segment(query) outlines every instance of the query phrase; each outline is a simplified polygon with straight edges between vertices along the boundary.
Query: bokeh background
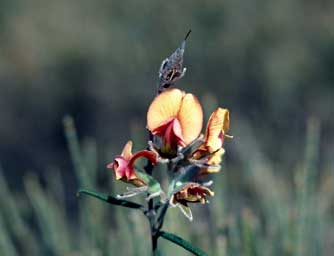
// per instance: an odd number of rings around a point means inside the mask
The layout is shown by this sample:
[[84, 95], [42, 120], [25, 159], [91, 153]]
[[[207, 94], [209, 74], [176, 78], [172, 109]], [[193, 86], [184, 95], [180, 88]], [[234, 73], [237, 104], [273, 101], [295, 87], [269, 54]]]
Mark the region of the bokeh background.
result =
[[[191, 1], [104, 1], [0, 0], [0, 161], [1, 165], [0, 192], [0, 255], [116, 255], [122, 249], [122, 255], [149, 255], [148, 227], [143, 216], [126, 209], [117, 209], [88, 198], [76, 198], [75, 193], [81, 186], [115, 195], [126, 187], [112, 182], [112, 173], [105, 168], [128, 139], [133, 139], [137, 150], [146, 146], [146, 109], [155, 95], [158, 69], [162, 60], [174, 51], [190, 28], [193, 32], [188, 41], [185, 56], [186, 75], [176, 86], [198, 96], [205, 109], [206, 119], [215, 107], [220, 106], [230, 108], [232, 140], [226, 140], [223, 171], [214, 177], [216, 195], [208, 206], [193, 206], [195, 219], [191, 224], [174, 208], [167, 215], [166, 229], [177, 233], [208, 251], [209, 255], [330, 255], [334, 249], [334, 46], [334, 2], [329, 0], [315, 1], [308, 0], [254, 1], [231, 0]], [[185, 251], [160, 240], [164, 255], [186, 255]], [[62, 120], [65, 115], [72, 115], [80, 144], [79, 154], [70, 118], [67, 123], [69, 141], [65, 134]], [[70, 154], [68, 144], [72, 145]]]

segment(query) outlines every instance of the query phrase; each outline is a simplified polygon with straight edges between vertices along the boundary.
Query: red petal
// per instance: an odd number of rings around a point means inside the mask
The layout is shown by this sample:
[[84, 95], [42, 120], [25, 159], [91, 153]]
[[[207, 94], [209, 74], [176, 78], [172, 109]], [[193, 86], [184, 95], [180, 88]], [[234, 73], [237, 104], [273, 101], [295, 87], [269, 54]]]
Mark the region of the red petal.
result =
[[127, 176], [126, 174], [127, 172], [128, 165], [128, 161], [123, 158], [124, 157], [118, 156], [120, 157], [116, 157], [113, 164], [110, 164], [114, 170], [115, 174], [117, 180], [121, 179]]
[[148, 150], [143, 150], [134, 154], [130, 160], [128, 164], [129, 168], [133, 168], [134, 163], [138, 158], [143, 157], [147, 158], [148, 160], [152, 162], [153, 165], [157, 164], [157, 157], [156, 153], [153, 152]]

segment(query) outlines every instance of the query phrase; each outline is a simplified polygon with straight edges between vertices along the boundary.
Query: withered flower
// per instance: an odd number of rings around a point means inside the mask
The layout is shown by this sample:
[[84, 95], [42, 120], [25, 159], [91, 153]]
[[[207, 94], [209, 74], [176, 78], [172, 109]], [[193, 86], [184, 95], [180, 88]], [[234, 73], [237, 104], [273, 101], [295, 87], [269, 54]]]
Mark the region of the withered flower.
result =
[[181, 205], [187, 206], [188, 203], [200, 203], [205, 204], [208, 200], [207, 201], [207, 196], [213, 196], [214, 194], [215, 193], [208, 188], [197, 183], [188, 183], [179, 191], [172, 196], [171, 203], [174, 205], [178, 203], [183, 204]]

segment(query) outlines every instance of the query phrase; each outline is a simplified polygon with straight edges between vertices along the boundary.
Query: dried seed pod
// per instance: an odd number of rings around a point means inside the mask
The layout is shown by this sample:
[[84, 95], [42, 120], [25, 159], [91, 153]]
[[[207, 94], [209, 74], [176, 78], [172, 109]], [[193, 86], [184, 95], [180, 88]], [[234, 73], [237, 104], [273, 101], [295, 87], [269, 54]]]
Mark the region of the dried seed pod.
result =
[[191, 30], [189, 30], [187, 34], [180, 47], [175, 50], [170, 56], [162, 61], [159, 71], [158, 92], [160, 93], [171, 86], [173, 84], [184, 76], [186, 72], [186, 68], [184, 67], [183, 66], [183, 57], [185, 49], [186, 41], [191, 32]]

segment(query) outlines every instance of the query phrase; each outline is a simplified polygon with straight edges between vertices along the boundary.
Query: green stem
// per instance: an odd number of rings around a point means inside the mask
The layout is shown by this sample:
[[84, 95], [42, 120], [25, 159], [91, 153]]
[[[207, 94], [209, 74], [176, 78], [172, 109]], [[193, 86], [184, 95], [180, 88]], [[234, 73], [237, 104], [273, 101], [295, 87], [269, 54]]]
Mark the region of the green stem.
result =
[[158, 254], [157, 246], [158, 244], [158, 237], [157, 235], [153, 235], [151, 236], [152, 240], [152, 254], [153, 256], [157, 256]]
[[153, 256], [157, 255], [157, 247], [158, 233], [155, 228], [156, 224], [155, 212], [156, 212], [154, 205], [154, 202], [152, 198], [148, 203], [148, 210], [147, 215], [146, 215], [149, 221], [150, 227], [151, 238], [152, 248], [152, 254]]
[[159, 215], [157, 219], [157, 221], [155, 227], [156, 231], [159, 232], [163, 225], [164, 219], [168, 209], [169, 205], [169, 203], [168, 202], [163, 205]]

